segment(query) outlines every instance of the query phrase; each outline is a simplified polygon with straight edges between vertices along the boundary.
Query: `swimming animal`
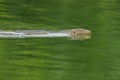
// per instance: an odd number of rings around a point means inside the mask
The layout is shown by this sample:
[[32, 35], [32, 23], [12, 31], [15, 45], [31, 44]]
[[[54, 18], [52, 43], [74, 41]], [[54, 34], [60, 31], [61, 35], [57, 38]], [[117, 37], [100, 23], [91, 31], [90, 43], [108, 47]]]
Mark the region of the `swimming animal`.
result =
[[16, 37], [21, 38], [36, 37], [68, 37], [72, 39], [73, 40], [79, 40], [90, 39], [91, 35], [91, 31], [90, 30], [82, 29], [69, 29], [69, 30], [55, 31], [41, 30], [23, 30], [9, 31], [2, 31], [1, 29], [0, 33], [0, 37], [9, 38], [7, 37], [12, 38], [18, 38]]

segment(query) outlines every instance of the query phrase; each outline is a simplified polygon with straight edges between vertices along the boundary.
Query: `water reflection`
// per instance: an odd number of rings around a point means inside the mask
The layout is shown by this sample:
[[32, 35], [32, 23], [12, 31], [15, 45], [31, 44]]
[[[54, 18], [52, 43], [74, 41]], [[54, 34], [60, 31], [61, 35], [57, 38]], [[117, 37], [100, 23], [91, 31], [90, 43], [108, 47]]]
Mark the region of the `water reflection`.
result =
[[[45, 1], [41, 0], [35, 0], [37, 1], [32, 0], [28, 1], [29, 0], [22, 0], [18, 1], [14, 0], [8, 1], [10, 0], [6, 0], [0, 3], [0, 4], [2, 8], [1, 10], [1, 14], [5, 14], [7, 15], [0, 16], [0, 18], [3, 22], [5, 20], [12, 23], [10, 23], [12, 26], [13, 24], [12, 29], [16, 29], [16, 30], [21, 28], [26, 29], [27, 29], [26, 26], [21, 26], [24, 25], [25, 25], [26, 22], [28, 27], [32, 29], [41, 29], [39, 28], [46, 29], [65, 29], [85, 27], [92, 26], [91, 22], [94, 23], [91, 20], [95, 19], [95, 14], [98, 12], [95, 10], [93, 10], [94, 5], [95, 7], [95, 2], [90, 0], [90, 4], [86, 6], [86, 3], [89, 3], [89, 1], [81, 3], [82, 2], [78, 0], [77, 0], [73, 3], [71, 0], [70, 2], [62, 0], [62, 1], [49, 0]], [[6, 27], [4, 27], [1, 26], [1, 28], [6, 29], [6, 28], [7, 27], [11, 29], [10, 25], [7, 23], [5, 23]], [[85, 5], [86, 7], [86, 9], [82, 9], [84, 8]], [[16, 22], [19, 22], [19, 24], [16, 24]], [[75, 3], [80, 3], [80, 4], [75, 5], [77, 4]], [[91, 5], [92, 3], [93, 7]], [[85, 15], [88, 14], [90, 15]], [[28, 25], [31, 24], [33, 25]], [[20, 26], [22, 27], [17, 27]]]
[[82, 40], [91, 39], [91, 35], [74, 35], [76, 36], [71, 36], [71, 40]]
[[[9, 80], [7, 79], [14, 80], [51, 80], [109, 80], [113, 79], [114, 80], [118, 80], [120, 77], [120, 40], [119, 33], [120, 35], [119, 19], [120, 21], [120, 14], [119, 6], [120, 2], [117, 0], [73, 0], [36, 0], [2, 0], [5, 2], [0, 3], [1, 8], [2, 6], [0, 17], [0, 24], [1, 22], [0, 28], [5, 29], [11, 28], [16, 30], [19, 28], [16, 26], [25, 25], [21, 28], [30, 29], [38, 29], [45, 28], [50, 30], [53, 29], [64, 29], [81, 28], [90, 29], [92, 32], [92, 39], [83, 41], [74, 41], [67, 39], [63, 38], [59, 38], [45, 39], [47, 38], [39, 39], [0, 39], [0, 73], [2, 80]], [[87, 39], [91, 36], [73, 36], [72, 40], [76, 38], [79, 39]], [[15, 22], [19, 22], [20, 23], [15, 26]], [[35, 26], [30, 27], [29, 24], [33, 24]], [[27, 25], [22, 24], [27, 22]], [[17, 75], [23, 75], [18, 77]], [[42, 26], [39, 24], [44, 24]], [[13, 74], [13, 76], [10, 75]]]

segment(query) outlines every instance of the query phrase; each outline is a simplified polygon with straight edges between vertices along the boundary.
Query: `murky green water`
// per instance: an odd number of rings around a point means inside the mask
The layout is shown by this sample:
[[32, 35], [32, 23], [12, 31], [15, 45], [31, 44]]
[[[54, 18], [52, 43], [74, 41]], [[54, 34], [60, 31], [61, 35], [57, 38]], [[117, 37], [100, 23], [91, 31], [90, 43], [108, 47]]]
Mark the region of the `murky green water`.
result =
[[120, 29], [119, 25], [120, 17], [120, 0], [0, 0], [0, 29], [4, 30], [8, 30], [31, 29], [38, 29], [57, 30], [61, 30], [75, 28], [81, 28], [90, 29], [92, 32], [92, 39], [83, 41], [76, 41], [70, 40], [66, 38], [51, 38], [17, 39], [0, 39], [0, 80], [120, 80], [120, 40]]

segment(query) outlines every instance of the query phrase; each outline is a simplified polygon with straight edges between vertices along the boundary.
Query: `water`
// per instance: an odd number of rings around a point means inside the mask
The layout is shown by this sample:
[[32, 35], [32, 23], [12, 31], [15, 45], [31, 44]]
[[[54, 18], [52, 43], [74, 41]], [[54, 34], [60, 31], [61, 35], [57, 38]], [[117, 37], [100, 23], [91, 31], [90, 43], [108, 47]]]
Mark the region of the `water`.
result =
[[28, 39], [0, 39], [0, 80], [119, 80], [120, 78], [120, 40], [119, 34], [120, 34], [119, 19], [120, 21], [120, 9], [119, 11], [120, 5], [120, 1], [116, 0], [58, 0], [4, 0], [0, 0], [0, 29], [5, 30], [13, 30], [30, 29], [34, 29], [57, 30], [61, 30], [75, 28], [83, 28], [88, 29], [92, 31], [92, 38], [89, 40], [80, 41], [78, 40], [74, 41], [66, 38], [44, 38], [38, 39], [40, 38]]
[[[40, 30], [38, 34], [37, 31], [34, 31], [33, 34], [32, 32], [32, 30], [29, 34], [29, 32], [27, 34], [27, 31], [25, 35], [25, 33], [21, 31], [22, 32], [18, 32], [12, 31], [14, 32], [8, 31], [1, 31], [0, 34], [0, 38], [30, 38], [28, 37], [34, 38], [35, 36], [35, 38], [39, 37], [39, 38], [44, 37], [48, 38], [46, 37], [71, 37], [71, 35], [67, 33], [60, 32], [48, 33], [47, 32], [45, 33], [41, 32], [40, 34]], [[88, 36], [90, 36], [89, 34]], [[30, 35], [31, 32], [32, 34], [31, 33]]]

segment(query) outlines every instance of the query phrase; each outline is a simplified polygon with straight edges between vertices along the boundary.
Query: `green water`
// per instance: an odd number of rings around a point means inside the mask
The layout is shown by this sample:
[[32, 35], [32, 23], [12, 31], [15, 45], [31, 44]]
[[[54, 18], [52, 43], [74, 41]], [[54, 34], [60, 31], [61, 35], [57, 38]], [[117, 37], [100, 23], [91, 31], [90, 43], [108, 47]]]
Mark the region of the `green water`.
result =
[[120, 18], [120, 0], [0, 0], [0, 29], [5, 30], [11, 30], [34, 29], [57, 30], [71, 29], [74, 28], [83, 28], [88, 29], [92, 31], [92, 38], [89, 40], [80, 41], [78, 40], [74, 41], [66, 38], [37, 38], [31, 39], [33, 38], [27, 39], [0, 39], [0, 80], [120, 80], [120, 35], [120, 22], [119, 24]]

